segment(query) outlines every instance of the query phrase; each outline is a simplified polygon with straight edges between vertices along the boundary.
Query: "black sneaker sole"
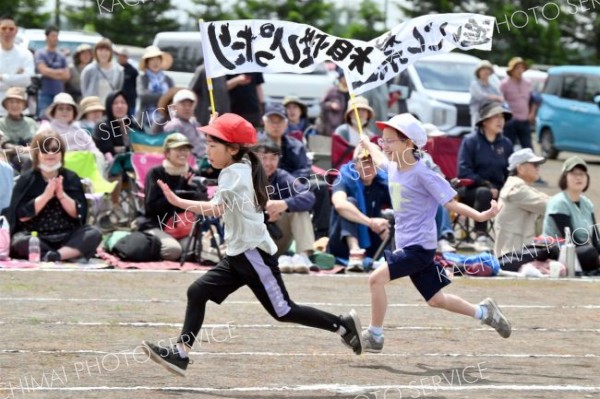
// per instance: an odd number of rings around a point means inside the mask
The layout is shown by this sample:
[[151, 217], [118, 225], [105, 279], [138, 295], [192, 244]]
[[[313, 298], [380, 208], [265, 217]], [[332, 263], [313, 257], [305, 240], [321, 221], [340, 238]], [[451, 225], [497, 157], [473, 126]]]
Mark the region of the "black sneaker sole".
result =
[[151, 360], [162, 366], [172, 373], [179, 376], [184, 377], [186, 376], [186, 371], [166, 361], [149, 347], [147, 341], [142, 341], [142, 348], [144, 352], [148, 355]]
[[356, 355], [361, 355], [363, 351], [364, 346], [361, 334], [362, 328], [360, 320], [355, 310], [353, 309], [352, 309], [349, 311], [349, 315], [352, 319], [360, 345], [360, 348], [358, 352], [355, 352]]

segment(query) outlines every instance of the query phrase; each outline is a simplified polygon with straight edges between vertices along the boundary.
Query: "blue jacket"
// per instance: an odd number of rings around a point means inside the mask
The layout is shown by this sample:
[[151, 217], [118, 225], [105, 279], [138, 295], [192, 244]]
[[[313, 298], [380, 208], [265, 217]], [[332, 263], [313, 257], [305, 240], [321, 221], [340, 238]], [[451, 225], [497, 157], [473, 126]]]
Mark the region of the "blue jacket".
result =
[[302, 212], [311, 210], [315, 203], [315, 196], [308, 186], [299, 181], [286, 171], [278, 168], [273, 175], [269, 177], [269, 185], [266, 189], [270, 200], [284, 200], [288, 207], [288, 212]]
[[[311, 163], [307, 156], [304, 144], [296, 139], [283, 134], [282, 141], [280, 150], [281, 152], [278, 168], [283, 169], [295, 177], [309, 177], [311, 170]], [[265, 132], [261, 132], [258, 137], [258, 142], [272, 141]]]
[[513, 151], [513, 143], [500, 133], [492, 143], [486, 139], [482, 130], [478, 128], [476, 131], [465, 136], [461, 144], [458, 156], [458, 170], [457, 177], [470, 179], [474, 180], [476, 186], [487, 186], [491, 188], [501, 189], [505, 182], [508, 176], [508, 159]]

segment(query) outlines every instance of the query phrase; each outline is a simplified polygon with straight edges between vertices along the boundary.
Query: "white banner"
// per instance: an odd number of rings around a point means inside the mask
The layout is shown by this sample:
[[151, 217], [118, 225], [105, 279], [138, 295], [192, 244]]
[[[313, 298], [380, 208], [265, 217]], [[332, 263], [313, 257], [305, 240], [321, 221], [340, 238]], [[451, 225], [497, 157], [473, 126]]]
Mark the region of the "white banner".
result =
[[364, 41], [344, 39], [329, 35], [309, 25], [283, 21], [259, 20], [231, 20], [229, 21], [207, 22], [200, 23], [206, 72], [208, 77], [215, 77], [231, 74], [254, 72], [276, 73], [280, 72], [297, 73], [311, 72], [318, 65], [329, 59], [347, 71], [356, 71], [356, 76], [369, 76], [387, 57], [381, 50], [376, 49]]
[[257, 20], [236, 20], [200, 23], [206, 72], [209, 77], [251, 72], [280, 73], [307, 73], [323, 62], [328, 60], [343, 68], [351, 93], [360, 94], [388, 81], [418, 59], [429, 55], [449, 52], [456, 48], [467, 50], [472, 49], [491, 50], [494, 17], [464, 13], [460, 14], [437, 14], [418, 17], [397, 26], [383, 35], [368, 42], [340, 38], [329, 35], [309, 25], [283, 21]]
[[354, 94], [359, 94], [378, 86], [390, 80], [420, 58], [435, 54], [448, 53], [457, 48], [464, 50], [491, 50], [493, 33], [495, 24], [495, 17], [466, 13], [458, 13], [454, 14], [436, 14], [423, 16], [404, 22], [377, 38], [369, 41], [370, 45], [384, 52], [386, 58], [384, 62], [378, 66], [377, 70], [369, 76], [351, 80], [347, 78], [350, 89]]

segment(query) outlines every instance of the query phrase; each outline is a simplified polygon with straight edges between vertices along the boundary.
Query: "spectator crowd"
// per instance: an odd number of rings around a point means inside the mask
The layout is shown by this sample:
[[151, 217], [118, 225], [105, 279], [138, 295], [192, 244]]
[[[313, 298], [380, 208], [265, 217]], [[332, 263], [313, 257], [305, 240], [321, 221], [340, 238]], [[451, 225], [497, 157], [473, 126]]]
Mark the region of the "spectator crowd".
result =
[[[92, 45], [78, 45], [70, 62], [58, 49], [61, 32], [55, 27], [46, 28], [46, 46], [34, 52], [15, 44], [17, 24], [10, 16], [0, 17], [0, 209], [10, 229], [10, 258], [27, 259], [29, 238], [35, 233], [40, 241], [42, 260], [51, 262], [93, 258], [104, 235], [120, 227], [147, 234], [155, 239], [162, 260], [194, 259], [192, 240], [204, 242], [203, 231], [194, 233], [195, 219], [169, 203], [157, 183], [160, 179], [182, 198], [205, 200], [220, 172], [207, 153], [206, 126], [212, 122], [204, 65], [199, 66], [189, 87], [176, 87], [168, 72], [174, 62], [171, 55], [152, 45], [146, 48], [136, 69], [128, 60], [128, 52], [105, 38]], [[338, 70], [336, 83], [322, 95], [321, 114], [315, 121], [308, 118], [306, 104], [292, 93], [280, 103], [264, 104], [262, 73], [232, 75], [212, 80], [219, 114], [235, 113], [248, 120], [258, 131], [258, 143], [252, 147], [268, 178], [265, 223], [277, 247], [280, 271], [306, 273], [313, 269], [344, 265], [346, 270], [360, 272], [378, 267], [384, 250], [394, 248], [394, 213], [402, 199], [401, 187], [388, 187], [388, 170], [379, 169], [361, 141], [366, 137], [385, 152], [393, 143], [383, 137], [377, 121], [388, 119], [390, 95], [387, 85], [351, 99], [342, 70]], [[493, 252], [506, 270], [517, 270], [526, 263], [542, 264], [560, 258], [558, 246], [535, 256], [525, 249], [540, 236], [565, 239], [565, 229], [569, 229], [584, 274], [600, 275], [600, 245], [593, 204], [585, 194], [591, 183], [587, 163], [577, 156], [565, 160], [558, 183], [560, 191], [551, 197], [536, 188], [548, 184], [539, 178], [545, 159], [533, 153], [531, 129], [539, 102], [523, 74], [528, 65], [518, 56], [508, 61], [507, 76], [497, 88], [491, 79], [492, 65], [485, 60], [476, 69], [470, 89], [472, 133], [464, 136], [453, 159], [456, 178], [451, 180], [459, 201], [483, 213], [494, 199], [500, 202], [500, 213], [491, 221], [466, 220], [439, 205], [436, 217], [438, 253], [454, 252], [456, 244], [472, 240], [475, 250]], [[438, 164], [441, 160], [417, 149], [414, 158], [445, 179]], [[434, 126], [415, 123], [430, 144], [446, 135]], [[143, 171], [136, 162], [149, 147], [157, 160], [153, 166]], [[314, 163], [314, 152], [329, 154], [330, 163], [325, 170]], [[40, 78], [31, 111], [31, 88], [34, 75]], [[77, 153], [89, 153], [88, 164], [77, 163]], [[110, 188], [100, 193], [103, 184]]]

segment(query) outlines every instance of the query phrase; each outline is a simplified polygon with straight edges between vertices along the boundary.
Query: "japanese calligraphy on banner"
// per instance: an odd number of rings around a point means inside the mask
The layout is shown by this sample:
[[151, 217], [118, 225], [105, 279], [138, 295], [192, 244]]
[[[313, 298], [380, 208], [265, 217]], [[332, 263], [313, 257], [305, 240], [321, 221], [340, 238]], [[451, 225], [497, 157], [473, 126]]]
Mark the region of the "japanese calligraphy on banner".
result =
[[357, 95], [380, 85], [390, 80], [420, 58], [435, 54], [447, 53], [457, 48], [464, 50], [491, 50], [495, 18], [476, 14], [464, 13], [438, 14], [423, 16], [404, 22], [377, 38], [369, 41], [370, 45], [384, 52], [386, 58], [370, 76], [357, 79], [347, 79], [351, 91]]
[[399, 25], [379, 37], [368, 42], [337, 38], [308, 25], [282, 21], [258, 20], [237, 20], [200, 23], [207, 76], [216, 77], [231, 74], [251, 72], [275, 73], [279, 72], [306, 73], [311, 71], [324, 61], [330, 60], [343, 69], [351, 92], [359, 94], [386, 82], [419, 58], [433, 54], [449, 52], [456, 48], [490, 50], [493, 32], [494, 18], [475, 14], [430, 14], [416, 18]]

